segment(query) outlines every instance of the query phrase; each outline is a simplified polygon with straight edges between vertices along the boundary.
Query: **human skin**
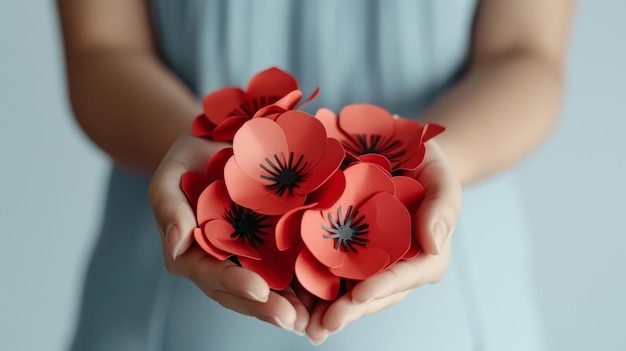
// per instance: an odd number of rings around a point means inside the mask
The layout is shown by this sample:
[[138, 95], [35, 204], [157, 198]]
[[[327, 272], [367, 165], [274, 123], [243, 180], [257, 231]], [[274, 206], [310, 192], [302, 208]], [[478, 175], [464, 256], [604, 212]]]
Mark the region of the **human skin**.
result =
[[158, 59], [147, 6], [143, 0], [57, 0], [63, 33], [69, 92], [75, 117], [86, 134], [117, 163], [129, 169], [153, 175], [149, 197], [162, 238], [165, 264], [170, 273], [182, 275], [193, 281], [208, 296], [226, 307], [299, 333], [306, 332], [313, 343], [318, 343], [348, 323], [397, 303], [410, 291], [418, 286], [439, 281], [444, 275], [450, 256], [451, 237], [461, 205], [461, 187], [485, 179], [516, 164], [535, 149], [556, 126], [563, 93], [563, 74], [571, 19], [574, 5], [572, 0], [484, 0], [479, 3], [467, 67], [458, 82], [440, 96], [419, 118], [425, 121], [433, 121], [446, 126], [447, 131], [429, 143], [429, 156], [417, 176], [438, 175], [426, 186], [425, 201], [420, 210], [419, 219], [422, 226], [417, 234], [425, 252], [412, 260], [402, 262], [356, 286], [352, 292], [333, 303], [319, 303], [314, 307], [312, 298], [298, 290], [279, 293], [272, 291], [258, 275], [236, 266], [229, 261], [218, 261], [192, 245], [191, 231], [196, 225], [193, 213], [179, 187], [180, 176], [187, 171], [201, 172], [208, 159], [224, 145], [194, 138], [187, 133], [192, 120], [201, 110], [200, 100]]

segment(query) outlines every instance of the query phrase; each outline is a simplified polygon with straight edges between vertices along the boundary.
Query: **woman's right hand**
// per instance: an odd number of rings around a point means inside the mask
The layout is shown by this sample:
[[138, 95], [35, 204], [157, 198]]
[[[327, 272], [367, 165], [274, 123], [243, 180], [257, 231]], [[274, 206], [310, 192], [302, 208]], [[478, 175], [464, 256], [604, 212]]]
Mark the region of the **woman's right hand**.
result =
[[191, 172], [203, 173], [209, 159], [218, 151], [229, 144], [212, 142], [185, 134], [174, 143], [163, 159], [153, 177], [149, 190], [149, 200], [160, 232], [166, 269], [172, 274], [184, 276], [192, 281], [209, 297], [223, 306], [239, 313], [251, 316], [285, 329], [303, 334], [309, 322], [309, 314], [304, 305], [291, 290], [276, 292], [271, 290], [263, 278], [251, 271], [240, 267], [229, 260], [221, 261], [209, 255], [193, 243], [192, 231], [197, 225], [194, 213], [180, 187], [181, 178], [184, 173]]

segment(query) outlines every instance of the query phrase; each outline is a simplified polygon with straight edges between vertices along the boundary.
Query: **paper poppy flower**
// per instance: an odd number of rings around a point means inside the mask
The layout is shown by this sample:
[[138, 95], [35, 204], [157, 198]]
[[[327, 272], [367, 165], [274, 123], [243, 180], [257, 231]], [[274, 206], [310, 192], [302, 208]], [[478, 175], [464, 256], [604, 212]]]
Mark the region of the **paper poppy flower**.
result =
[[[346, 177], [343, 181], [336, 176], [318, 192], [320, 201], [291, 211], [282, 217], [277, 225], [277, 246], [281, 249], [293, 248], [301, 241], [305, 244], [296, 261], [295, 272], [299, 282], [311, 293], [323, 299], [332, 300], [336, 298], [341, 286], [341, 279], [356, 280], [366, 279], [390, 266], [404, 257], [411, 247], [412, 240], [411, 229], [411, 216], [405, 205], [395, 196], [396, 186], [391, 176], [378, 166], [370, 163], [358, 163], [348, 167], [345, 171], [336, 171]], [[410, 197], [422, 195], [417, 191], [408, 192], [406, 202], [414, 202]], [[327, 189], [341, 189], [338, 199], [336, 192]], [[333, 197], [330, 201], [325, 196]]]
[[[303, 95], [298, 89], [298, 83], [292, 75], [276, 67], [272, 67], [258, 73], [250, 79], [245, 91], [238, 87], [229, 87], [218, 90], [206, 95], [203, 101], [203, 109], [204, 113], [195, 118], [192, 124], [192, 132], [194, 136], [211, 138], [217, 141], [231, 141], [241, 125], [252, 118], [259, 110], [269, 105], [275, 105], [283, 110], [288, 110], [294, 108]], [[268, 115], [272, 110], [264, 112]]]
[[320, 121], [301, 111], [291, 110], [282, 114], [275, 120], [263, 118], [255, 118], [245, 123], [236, 134], [233, 141], [233, 155], [226, 164], [224, 171], [224, 177], [228, 191], [235, 202], [262, 214], [275, 215], [282, 214], [305, 203], [307, 195], [324, 183], [339, 167], [345, 155], [344, 149], [338, 141], [327, 137], [324, 127]]
[[197, 208], [197, 217], [199, 228], [194, 229], [194, 238], [202, 249], [213, 256], [221, 260], [231, 257], [236, 257], [241, 266], [257, 273], [265, 280], [272, 289], [283, 289], [287, 287], [293, 278], [294, 266], [297, 250], [278, 251], [275, 240], [275, 227], [278, 217], [260, 214], [250, 209], [242, 207], [232, 201], [227, 191], [223, 180], [217, 180], [210, 184], [199, 196]]
[[330, 110], [325, 108], [319, 109], [315, 116], [324, 124], [329, 136], [340, 141], [345, 148], [348, 155], [347, 160], [361, 160], [370, 158], [374, 155], [384, 156], [389, 162], [392, 172], [407, 171], [415, 170], [422, 163], [425, 153], [424, 143], [444, 131], [442, 126], [430, 123], [423, 125], [415, 121], [402, 118], [395, 118], [386, 110], [378, 106], [370, 104], [352, 104], [344, 107], [338, 116]]

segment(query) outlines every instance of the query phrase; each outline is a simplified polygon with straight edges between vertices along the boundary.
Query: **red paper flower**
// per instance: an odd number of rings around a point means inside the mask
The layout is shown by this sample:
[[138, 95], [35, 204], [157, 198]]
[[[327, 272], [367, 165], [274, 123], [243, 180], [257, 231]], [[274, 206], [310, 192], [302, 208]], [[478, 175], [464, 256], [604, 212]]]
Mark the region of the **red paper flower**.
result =
[[218, 90], [207, 95], [203, 101], [203, 113], [194, 120], [192, 126], [192, 132], [194, 136], [203, 137], [209, 137], [217, 141], [229, 141], [233, 139], [235, 133], [241, 125], [252, 118], [258, 110], [270, 105], [275, 105], [283, 110], [292, 109], [302, 97], [302, 93], [298, 89], [298, 83], [292, 75], [278, 68], [273, 67], [258, 73], [249, 80], [246, 91], [244, 91], [238, 87], [229, 87]]
[[324, 183], [339, 167], [345, 155], [343, 148], [336, 139], [327, 138], [325, 128], [318, 120], [303, 112], [291, 110], [282, 114], [275, 120], [263, 118], [256, 118], [245, 123], [236, 134], [233, 141], [234, 154], [227, 163], [224, 170], [225, 181], [228, 191], [235, 202], [262, 214], [275, 215], [282, 214], [305, 203], [307, 195]]
[[[405, 256], [412, 244], [411, 225], [411, 216], [405, 205], [396, 196], [396, 184], [390, 175], [378, 166], [370, 163], [358, 163], [348, 167], [344, 172], [339, 171], [321, 188], [315, 193], [317, 202], [291, 211], [284, 215], [277, 225], [277, 246], [281, 249], [287, 249], [298, 245], [301, 240], [305, 244], [296, 261], [295, 273], [300, 283], [310, 292], [323, 299], [330, 300], [335, 299], [339, 292], [342, 278], [352, 280], [363, 280], [387, 268]], [[412, 197], [422, 197], [421, 186], [414, 188], [402, 179], [399, 186], [407, 193], [403, 197], [406, 203], [418, 202]]]
[[352, 104], [343, 108], [338, 117], [330, 110], [323, 108], [317, 111], [316, 117], [324, 124], [329, 136], [340, 141], [345, 148], [349, 159], [356, 160], [364, 160], [384, 166], [385, 162], [375, 155], [383, 155], [388, 161], [392, 172], [407, 170], [415, 170], [423, 160], [425, 152], [424, 143], [442, 132], [444, 128], [436, 124], [431, 123], [423, 125], [415, 121], [401, 118], [395, 118], [388, 112], [379, 106], [368, 104]]
[[223, 180], [217, 180], [209, 185], [199, 197], [197, 209], [197, 220], [201, 227], [194, 229], [194, 238], [201, 248], [213, 256], [221, 260], [235, 256], [241, 266], [257, 273], [265, 280], [272, 289], [282, 289], [287, 288], [293, 277], [296, 250], [279, 251], [276, 246], [275, 239], [275, 227], [278, 217], [260, 214], [234, 203], [231, 199], [227, 191]]

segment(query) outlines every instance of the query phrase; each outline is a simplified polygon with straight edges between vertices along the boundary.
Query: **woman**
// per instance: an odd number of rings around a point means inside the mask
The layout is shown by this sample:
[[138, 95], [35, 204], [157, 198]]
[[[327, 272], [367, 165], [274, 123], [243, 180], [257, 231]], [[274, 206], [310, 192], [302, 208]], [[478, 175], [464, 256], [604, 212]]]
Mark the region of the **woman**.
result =
[[[458, 1], [274, 1], [58, 0], [63, 30], [72, 107], [83, 131], [117, 163], [112, 174], [105, 223], [89, 269], [77, 335], [73, 346], [75, 350], [180, 350], [213, 349], [301, 350], [308, 347], [298, 336], [273, 327], [307, 334], [313, 344], [325, 342], [324, 347], [369, 349], [415, 347], [432, 350], [538, 350], [542, 347], [529, 286], [527, 245], [515, 206], [515, 187], [508, 179], [487, 181], [464, 201], [465, 226], [457, 220], [461, 199], [460, 188], [491, 177], [512, 166], [529, 154], [551, 131], [557, 119], [562, 92], [563, 71], [572, 5], [570, 0]], [[200, 98], [209, 91], [228, 85], [242, 86], [251, 75], [269, 66], [279, 66], [293, 73], [307, 92], [319, 84], [323, 90], [314, 103], [336, 110], [351, 102], [372, 102], [400, 115], [446, 125], [447, 131], [428, 144], [429, 154], [418, 179], [428, 180], [426, 198], [420, 213], [420, 237], [424, 253], [360, 284], [354, 291], [331, 304], [320, 302], [314, 305], [296, 291], [272, 292], [257, 274], [211, 258], [191, 244], [190, 232], [196, 221], [179, 188], [180, 174], [190, 170], [200, 171], [212, 154], [226, 145], [191, 138], [186, 131], [200, 110]], [[158, 253], [157, 229], [161, 234], [163, 256]], [[453, 228], [458, 227], [454, 242], [457, 251], [451, 254]], [[172, 278], [161, 266], [163, 258], [168, 272], [185, 277]], [[498, 211], [485, 221], [484, 209]], [[256, 316], [267, 324], [242, 315]]]

